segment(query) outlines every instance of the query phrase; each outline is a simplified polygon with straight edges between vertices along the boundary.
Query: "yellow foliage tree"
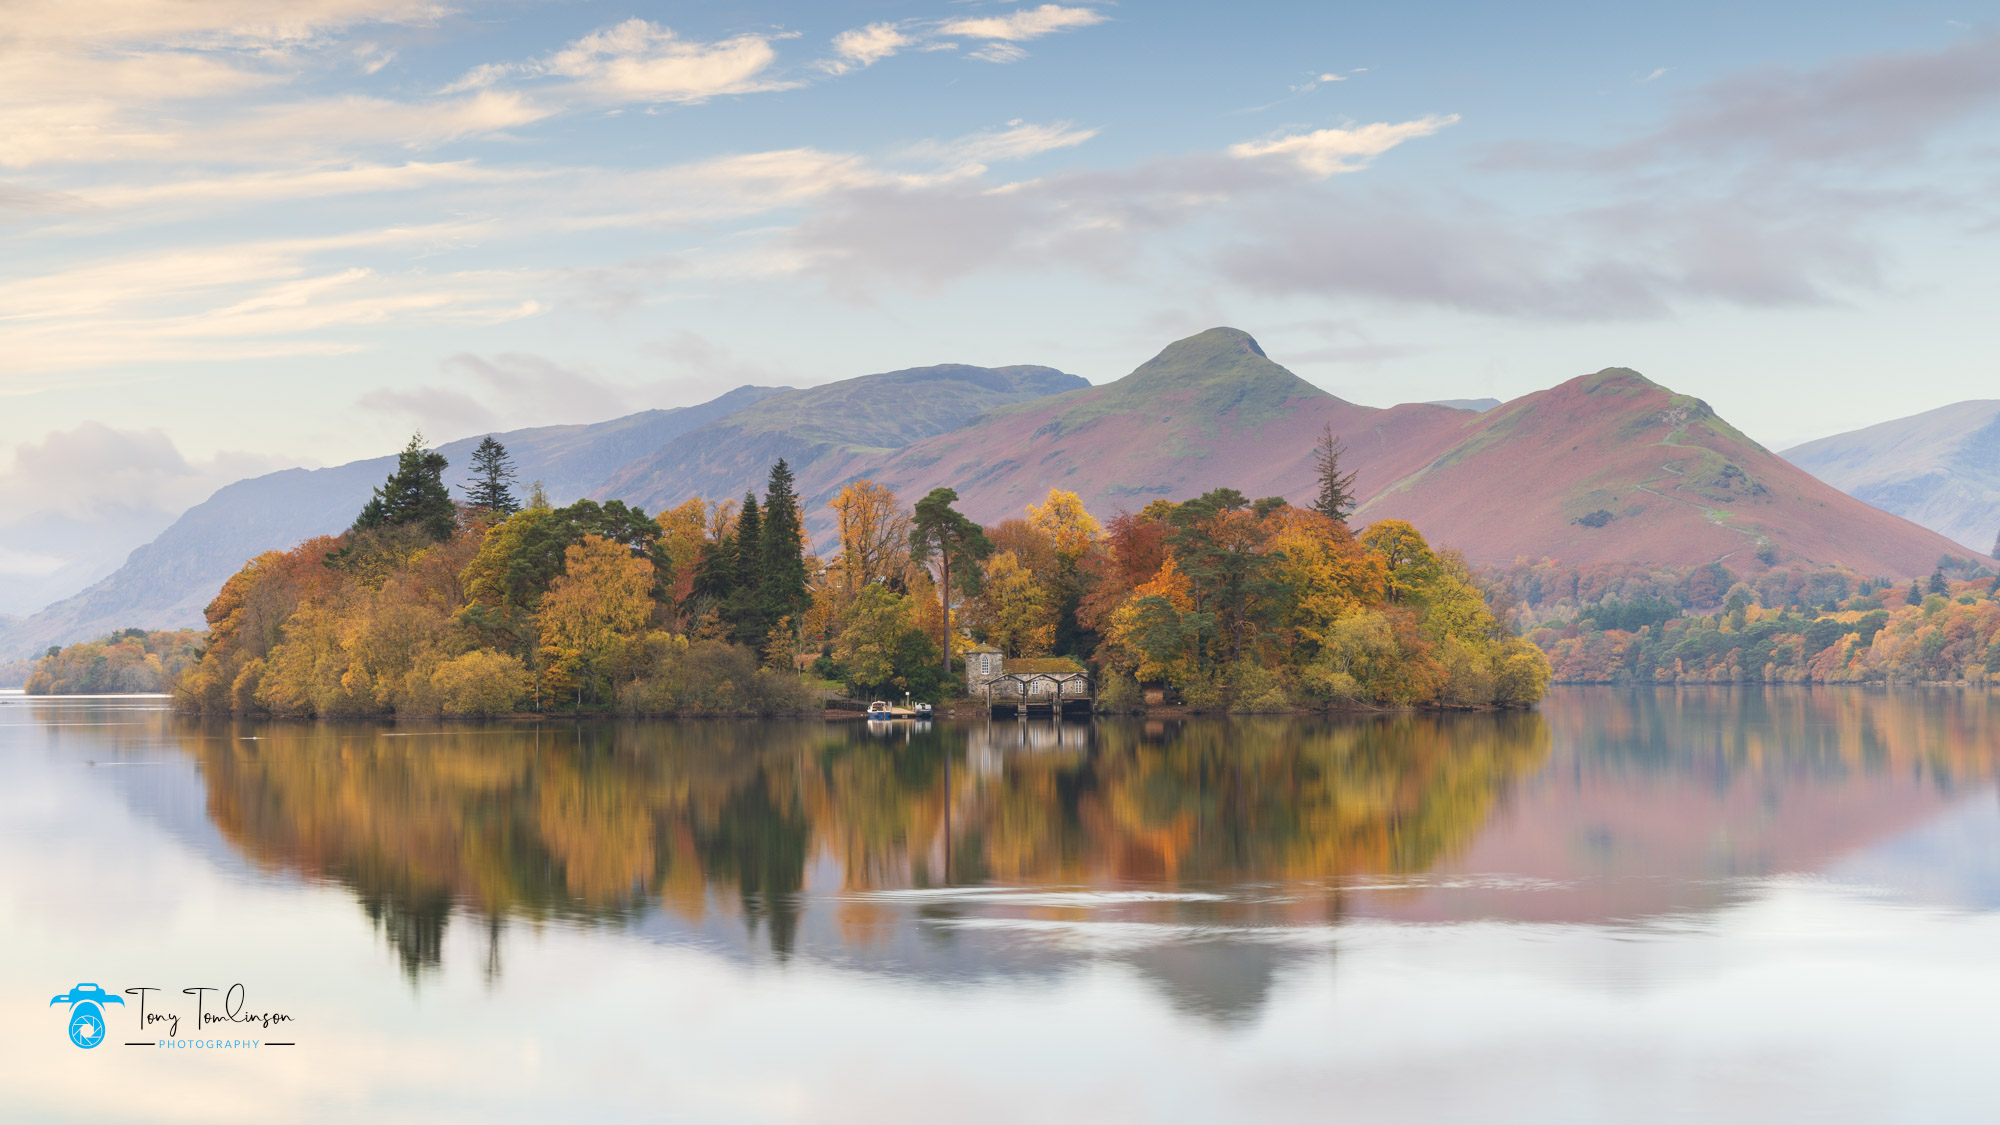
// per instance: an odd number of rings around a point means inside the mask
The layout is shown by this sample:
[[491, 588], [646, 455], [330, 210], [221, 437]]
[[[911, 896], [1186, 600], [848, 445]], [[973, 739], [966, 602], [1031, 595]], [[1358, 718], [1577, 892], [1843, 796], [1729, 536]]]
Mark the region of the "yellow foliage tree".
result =
[[990, 643], [1004, 650], [1008, 656], [1025, 657], [1047, 655], [1054, 643], [1055, 621], [1048, 597], [1032, 572], [1022, 566], [1013, 551], [1000, 551], [987, 561], [981, 593], [973, 600], [970, 625]]
[[511, 711], [530, 690], [530, 675], [517, 657], [487, 650], [479, 650], [445, 661], [432, 673], [431, 682], [443, 715], [457, 717], [491, 715]]
[[847, 486], [828, 504], [836, 513], [841, 552], [838, 567], [840, 584], [850, 597], [869, 584], [881, 579], [902, 578], [910, 568], [908, 558], [909, 515], [902, 510], [894, 491], [863, 478]]
[[1087, 511], [1077, 493], [1052, 488], [1042, 505], [1027, 505], [1029, 523], [1050, 538], [1058, 555], [1072, 563], [1081, 556], [1095, 543], [1102, 533], [1101, 524]]
[[536, 616], [543, 648], [555, 656], [554, 664], [573, 664], [579, 700], [586, 683], [591, 681], [622, 638], [640, 633], [649, 619], [651, 608], [652, 565], [645, 559], [634, 557], [625, 546], [591, 535], [566, 549], [564, 571], [546, 593]]

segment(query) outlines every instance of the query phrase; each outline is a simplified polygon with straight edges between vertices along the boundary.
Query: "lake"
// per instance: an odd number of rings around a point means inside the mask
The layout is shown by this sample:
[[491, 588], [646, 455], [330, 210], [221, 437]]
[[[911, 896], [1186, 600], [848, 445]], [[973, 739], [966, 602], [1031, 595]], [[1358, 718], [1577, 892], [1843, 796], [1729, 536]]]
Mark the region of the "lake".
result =
[[[0, 1119], [31, 1121], [1494, 1121], [1988, 1121], [2000, 1019], [2000, 694], [1751, 687], [1746, 689], [1559, 689], [1530, 714], [902, 725], [742, 722], [352, 726], [185, 720], [153, 698], [37, 699], [0, 694]], [[103, 1007], [102, 1045], [79, 1050], [66, 1034], [80, 982], [128, 1000]]]

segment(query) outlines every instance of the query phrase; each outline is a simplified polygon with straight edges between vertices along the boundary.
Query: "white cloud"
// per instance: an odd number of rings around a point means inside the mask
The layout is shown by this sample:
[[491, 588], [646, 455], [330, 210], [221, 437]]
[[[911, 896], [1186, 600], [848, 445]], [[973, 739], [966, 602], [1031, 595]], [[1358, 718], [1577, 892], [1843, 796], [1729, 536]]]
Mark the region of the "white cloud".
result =
[[91, 420], [67, 430], [48, 433], [41, 440], [15, 445], [8, 470], [0, 475], [0, 524], [11, 523], [36, 512], [58, 511], [77, 519], [105, 519], [136, 511], [177, 511], [205, 497], [214, 488], [245, 475], [278, 467], [274, 459], [239, 453], [223, 453], [207, 460], [189, 461], [163, 430], [119, 430]]
[[1319, 178], [1358, 170], [1370, 159], [1408, 140], [1431, 135], [1457, 122], [1460, 117], [1454, 115], [1428, 116], [1417, 120], [1398, 123], [1376, 123], [1350, 128], [1333, 128], [1261, 141], [1240, 143], [1230, 147], [1229, 154], [1242, 159], [1286, 158]]
[[249, 0], [14, 0], [6, 6], [0, 60], [0, 164], [20, 167], [34, 164], [184, 155], [190, 138], [203, 132], [159, 113], [166, 105], [238, 96], [286, 81], [300, 54], [324, 46], [332, 34], [363, 23], [432, 23], [444, 10], [441, 5], [415, 0], [293, 0], [277, 5]]
[[[992, 63], [1011, 63], [1027, 57], [1027, 52], [1018, 44], [1051, 34], [1105, 22], [1107, 17], [1094, 9], [1085, 7], [1069, 7], [1048, 3], [1035, 8], [1018, 10], [1003, 16], [970, 17], [946, 21], [934, 29], [933, 34], [941, 36], [958, 36], [985, 41], [982, 47], [969, 53], [968, 57]], [[933, 49], [956, 49], [956, 43], [937, 43]]]
[[70, 560], [57, 556], [20, 551], [0, 547], [0, 576], [41, 578], [51, 575], [69, 565]]
[[668, 27], [635, 18], [588, 34], [540, 60], [516, 64], [482, 64], [445, 89], [445, 93], [490, 87], [507, 76], [568, 79], [573, 93], [602, 102], [696, 103], [716, 96], [790, 88], [797, 84], [761, 77], [777, 60], [770, 36], [745, 34], [714, 42], [682, 39]]
[[1022, 9], [1005, 16], [967, 18], [949, 21], [940, 28], [940, 34], [963, 36], [969, 38], [1015, 42], [1030, 40], [1061, 31], [1094, 25], [1105, 21], [1107, 17], [1092, 8], [1070, 7], [1049, 3], [1032, 9]]
[[346, 252], [370, 248], [375, 255], [399, 246], [413, 258], [430, 248], [464, 239], [480, 228], [454, 224], [424, 228], [378, 230], [320, 239], [275, 241], [135, 254], [0, 283], [0, 381], [30, 373], [145, 362], [153, 363], [339, 353], [367, 346], [346, 330], [397, 321], [424, 320], [482, 325], [538, 313], [534, 275], [502, 271], [431, 272], [414, 263], [386, 269], [339, 262]]
[[581, 371], [533, 354], [505, 353], [490, 358], [461, 352], [440, 362], [441, 372], [456, 385], [407, 388], [380, 387], [363, 394], [355, 404], [366, 410], [414, 422], [428, 435], [441, 441], [523, 425], [600, 421], [633, 412], [638, 406], [630, 390], [612, 385]]
[[913, 39], [892, 23], [877, 23], [844, 31], [834, 37], [832, 44], [838, 59], [824, 61], [819, 64], [820, 68], [836, 75], [855, 69], [865, 68], [896, 53], [902, 48], [912, 45]]

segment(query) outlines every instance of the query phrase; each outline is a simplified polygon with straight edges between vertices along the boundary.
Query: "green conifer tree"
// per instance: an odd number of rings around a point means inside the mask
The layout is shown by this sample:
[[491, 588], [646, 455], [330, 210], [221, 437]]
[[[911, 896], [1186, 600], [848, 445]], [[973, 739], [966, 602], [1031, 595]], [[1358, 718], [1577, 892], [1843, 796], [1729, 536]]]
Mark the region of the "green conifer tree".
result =
[[738, 520], [735, 535], [735, 566], [731, 581], [731, 591], [723, 606], [722, 616], [731, 625], [730, 638], [737, 643], [761, 650], [767, 630], [762, 601], [763, 519], [755, 493], [746, 492]]
[[702, 543], [698, 550], [696, 566], [691, 592], [692, 596], [711, 600], [719, 606], [724, 603], [733, 589], [736, 564], [734, 534], [727, 534], [715, 541]]
[[510, 483], [517, 477], [514, 465], [503, 444], [488, 434], [470, 456], [472, 475], [465, 488], [469, 507], [504, 516], [519, 511], [521, 506], [512, 493]]
[[1942, 569], [1935, 570], [1929, 581], [1928, 593], [1942, 596], [1948, 594], [1948, 584]]
[[425, 447], [419, 432], [398, 456], [397, 465], [383, 485], [377, 488], [353, 525], [356, 530], [414, 526], [436, 541], [448, 538], [457, 527], [457, 509], [441, 477], [449, 462], [443, 455]]
[[1358, 504], [1353, 488], [1357, 474], [1351, 471], [1343, 472], [1341, 468], [1341, 458], [1346, 452], [1343, 444], [1327, 424], [1315, 448], [1314, 462], [1319, 486], [1317, 495], [1312, 505], [1313, 510], [1343, 525]]
[[955, 566], [957, 573], [956, 585], [966, 594], [976, 594], [980, 588], [981, 572], [977, 563], [992, 554], [993, 547], [982, 528], [952, 507], [959, 497], [953, 488], [941, 487], [933, 490], [915, 506], [909, 539], [912, 561], [924, 566], [936, 559], [940, 572], [938, 584], [944, 609], [941, 633], [942, 667], [947, 676], [951, 671], [951, 602]]
[[763, 513], [761, 574], [763, 610], [767, 621], [773, 624], [788, 616], [796, 623], [812, 600], [807, 585], [800, 512], [794, 491], [793, 474], [782, 457], [771, 467]]

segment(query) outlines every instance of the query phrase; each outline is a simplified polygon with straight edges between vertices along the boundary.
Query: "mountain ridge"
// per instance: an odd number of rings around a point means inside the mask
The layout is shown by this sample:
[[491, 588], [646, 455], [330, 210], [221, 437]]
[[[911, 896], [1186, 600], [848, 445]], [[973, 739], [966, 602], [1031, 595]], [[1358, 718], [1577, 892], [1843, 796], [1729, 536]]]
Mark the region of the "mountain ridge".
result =
[[[942, 365], [888, 372], [801, 389], [744, 387], [699, 406], [637, 414], [585, 426], [543, 427], [500, 435], [521, 464], [523, 482], [542, 477], [553, 499], [620, 498], [656, 512], [695, 495], [722, 501], [759, 485], [777, 456], [793, 460], [809, 534], [825, 546], [834, 533], [826, 500], [863, 476], [896, 490], [907, 504], [941, 484], [958, 490], [961, 510], [987, 524], [1018, 516], [1053, 487], [1075, 492], [1101, 517], [1222, 487], [1306, 504], [1316, 492], [1313, 449], [1327, 427], [1342, 438], [1361, 502], [1355, 521], [1402, 518], [1479, 563], [1554, 556], [1574, 565], [1625, 559], [1668, 565], [1725, 561], [1740, 570], [1758, 567], [1758, 555], [1833, 564], [1892, 578], [1928, 573], [1940, 555], [1964, 553], [1963, 545], [1848, 496], [1748, 438], [1700, 399], [1677, 393], [1628, 368], [1606, 368], [1482, 410], [1435, 402], [1366, 407], [1321, 390], [1274, 361], [1249, 333], [1223, 326], [1173, 342], [1121, 379], [1098, 385], [1049, 367]], [[24, 620], [0, 624], [0, 656], [126, 626], [169, 627], [194, 624], [219, 583], [257, 553], [344, 528], [394, 460], [385, 456], [320, 470], [293, 469], [233, 483], [190, 510], [107, 579]], [[460, 468], [475, 438], [442, 447]]]
[[696, 427], [619, 469], [590, 494], [599, 499], [619, 499], [653, 510], [673, 506], [694, 495], [721, 501], [763, 484], [769, 466], [782, 456], [790, 463], [812, 515], [825, 499], [814, 483], [840, 479], [850, 466], [922, 439], [954, 431], [996, 410], [1088, 387], [1087, 380], [1045, 366], [1025, 365], [988, 368], [959, 364], [945, 364], [880, 373], [774, 394], [751, 407]]
[[1976, 551], [1991, 551], [2000, 539], [2000, 399], [1969, 400], [1793, 446], [1781, 455], [1850, 495], [1935, 530]]

